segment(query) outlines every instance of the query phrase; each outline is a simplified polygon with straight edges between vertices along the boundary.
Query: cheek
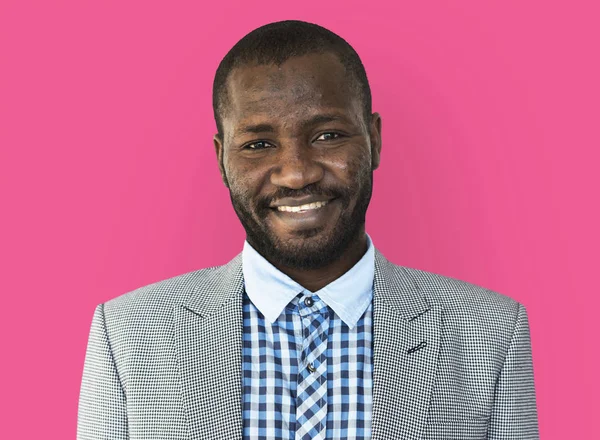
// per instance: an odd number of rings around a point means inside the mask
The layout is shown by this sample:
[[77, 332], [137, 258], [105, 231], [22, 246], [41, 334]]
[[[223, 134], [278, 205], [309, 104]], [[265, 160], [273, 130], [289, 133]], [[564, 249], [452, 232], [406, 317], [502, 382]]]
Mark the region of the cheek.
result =
[[330, 166], [337, 178], [346, 181], [351, 186], [355, 186], [360, 184], [362, 178], [370, 172], [371, 168], [371, 159], [369, 155], [360, 155], [342, 155], [330, 161]]
[[261, 183], [255, 167], [248, 166], [240, 167], [239, 166], [233, 167], [230, 166], [227, 171], [227, 176], [229, 184], [230, 190], [234, 196], [241, 197], [245, 199], [250, 199], [259, 191]]

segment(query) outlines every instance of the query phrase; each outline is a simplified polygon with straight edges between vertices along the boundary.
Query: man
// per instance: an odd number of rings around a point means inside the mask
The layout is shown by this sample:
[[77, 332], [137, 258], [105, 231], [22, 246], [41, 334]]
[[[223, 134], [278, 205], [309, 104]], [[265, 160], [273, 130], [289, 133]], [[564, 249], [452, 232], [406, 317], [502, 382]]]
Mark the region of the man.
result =
[[528, 321], [524, 306], [504, 296], [462, 281], [392, 264], [378, 251], [365, 231], [365, 215], [371, 197], [373, 172], [380, 163], [381, 117], [371, 111], [371, 95], [366, 75], [358, 55], [342, 38], [319, 26], [296, 20], [268, 24], [248, 34], [230, 50], [219, 66], [214, 82], [213, 103], [218, 133], [213, 137], [219, 168], [247, 237], [242, 253], [226, 265], [191, 272], [141, 288], [98, 306], [93, 320], [81, 389], [78, 436], [82, 439], [532, 439], [538, 435]]

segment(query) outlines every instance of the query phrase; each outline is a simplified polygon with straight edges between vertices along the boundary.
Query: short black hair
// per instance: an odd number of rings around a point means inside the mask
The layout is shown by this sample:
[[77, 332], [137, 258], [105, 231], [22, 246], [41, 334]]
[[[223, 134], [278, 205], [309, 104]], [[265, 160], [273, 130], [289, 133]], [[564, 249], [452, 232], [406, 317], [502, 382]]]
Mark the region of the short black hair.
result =
[[219, 65], [216, 72], [213, 85], [213, 108], [218, 134], [222, 137], [223, 131], [221, 115], [227, 104], [227, 80], [229, 75], [234, 68], [250, 64], [267, 65], [271, 64], [280, 65], [290, 58], [315, 53], [330, 53], [335, 54], [345, 68], [362, 99], [365, 118], [368, 122], [371, 114], [371, 93], [365, 69], [358, 55], [351, 45], [338, 35], [325, 28], [315, 24], [296, 20], [286, 20], [272, 23], [262, 26], [250, 32], [234, 45], [225, 56]]

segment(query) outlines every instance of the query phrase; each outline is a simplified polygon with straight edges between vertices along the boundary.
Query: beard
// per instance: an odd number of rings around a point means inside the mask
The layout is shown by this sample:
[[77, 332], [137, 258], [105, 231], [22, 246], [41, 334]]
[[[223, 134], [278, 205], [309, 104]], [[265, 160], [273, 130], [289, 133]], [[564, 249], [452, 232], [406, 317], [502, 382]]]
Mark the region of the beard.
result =
[[[236, 191], [230, 185], [230, 196], [234, 210], [246, 232], [248, 243], [257, 251], [268, 260], [289, 268], [305, 270], [321, 268], [340, 258], [349, 247], [359, 239], [364, 230], [366, 212], [371, 199], [373, 182], [373, 173], [371, 169], [361, 172], [352, 187], [323, 188], [314, 183], [298, 190], [283, 187], [269, 197], [263, 197], [253, 202], [247, 191]], [[338, 222], [329, 235], [323, 234], [323, 228], [302, 229], [296, 232], [295, 239], [287, 240], [280, 238], [268, 225], [267, 217], [273, 214], [270, 205], [275, 200], [286, 197], [298, 197], [308, 195], [317, 195], [335, 199], [343, 207]], [[350, 212], [349, 207], [355, 198], [355, 206]]]

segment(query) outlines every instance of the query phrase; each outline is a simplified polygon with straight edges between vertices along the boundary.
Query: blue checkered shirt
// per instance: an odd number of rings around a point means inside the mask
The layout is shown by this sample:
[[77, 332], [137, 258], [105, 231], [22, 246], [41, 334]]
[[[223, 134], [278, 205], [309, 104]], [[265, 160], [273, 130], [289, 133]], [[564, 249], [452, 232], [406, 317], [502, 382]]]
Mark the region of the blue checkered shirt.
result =
[[[371, 438], [372, 394], [372, 308], [374, 265], [374, 247], [368, 235], [368, 250], [358, 263], [342, 276], [317, 292], [312, 293], [275, 268], [245, 241], [242, 254], [245, 291], [243, 309], [244, 325], [243, 350], [243, 439], [267, 439], [296, 440], [298, 409], [302, 403], [302, 395], [297, 396], [298, 382], [313, 370], [313, 364], [327, 362], [327, 380], [320, 384], [327, 397], [312, 403], [314, 412], [326, 410], [326, 439], [362, 440]], [[329, 328], [324, 337], [311, 341], [305, 323], [315, 314], [321, 314], [320, 321]], [[315, 344], [326, 344], [323, 359], [308, 359], [308, 347]]]

